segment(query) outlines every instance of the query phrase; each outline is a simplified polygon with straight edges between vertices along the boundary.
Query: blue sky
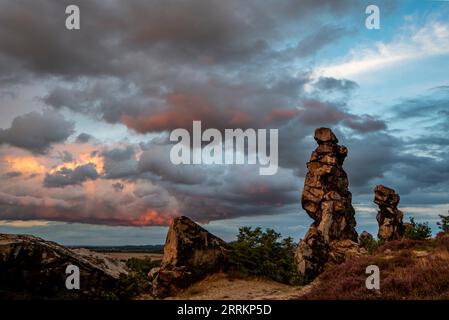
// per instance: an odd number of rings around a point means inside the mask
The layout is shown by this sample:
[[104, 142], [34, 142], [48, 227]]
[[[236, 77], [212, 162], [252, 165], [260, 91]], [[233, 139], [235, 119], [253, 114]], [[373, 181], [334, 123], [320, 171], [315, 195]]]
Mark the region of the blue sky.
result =
[[[449, 1], [286, 1], [281, 4], [276, 1], [186, 1], [181, 4], [174, 1], [70, 1], [79, 5], [81, 12], [81, 30], [68, 32], [64, 27], [66, 1], [43, 0], [41, 6], [31, 1], [12, 2], [0, 0], [3, 9], [0, 15], [0, 224], [0, 232], [33, 234], [65, 244], [78, 245], [158, 244], [164, 241], [168, 221], [175, 215], [184, 214], [204, 224], [207, 229], [229, 241], [243, 225], [271, 227], [297, 240], [304, 235], [311, 221], [300, 204], [306, 162], [315, 146], [312, 136], [315, 127], [330, 126], [350, 152], [344, 166], [348, 172], [359, 231], [377, 232], [376, 207], [372, 202], [374, 185], [382, 183], [397, 190], [401, 196], [400, 207], [406, 216], [429, 222], [435, 233], [438, 216], [449, 211], [449, 20]], [[279, 128], [280, 169], [275, 176], [258, 177], [258, 168], [250, 166], [188, 166], [175, 168], [168, 160], [170, 145], [167, 140], [170, 131], [179, 127], [189, 129], [193, 120], [201, 120], [206, 128]], [[369, 4], [379, 5], [381, 27], [378, 31], [365, 29], [365, 7]]]

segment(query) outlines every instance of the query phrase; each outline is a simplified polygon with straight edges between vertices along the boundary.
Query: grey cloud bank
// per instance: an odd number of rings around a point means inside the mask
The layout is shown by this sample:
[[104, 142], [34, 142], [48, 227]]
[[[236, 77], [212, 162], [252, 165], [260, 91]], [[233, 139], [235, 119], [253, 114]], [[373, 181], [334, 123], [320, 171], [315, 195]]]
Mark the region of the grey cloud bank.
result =
[[[355, 110], [352, 99], [368, 84], [313, 73], [321, 61], [333, 61], [346, 53], [345, 45], [369, 38], [358, 26], [363, 17], [365, 3], [358, 1], [192, 1], [49, 1], [0, 1], [0, 88], [20, 96], [34, 83], [42, 84], [31, 113], [17, 115], [8, 127], [0, 128], [0, 219], [46, 219], [69, 222], [98, 223], [118, 226], [164, 225], [172, 215], [185, 214], [199, 221], [225, 226], [228, 218], [243, 224], [249, 219], [255, 224], [261, 215], [269, 215], [280, 221], [293, 211], [302, 217], [299, 201], [307, 159], [314, 147], [311, 135], [316, 127], [331, 126], [350, 153], [345, 164], [355, 202], [371, 203], [373, 186], [380, 182], [393, 187], [402, 195], [402, 205], [448, 204], [448, 91], [445, 83], [426, 92], [426, 84], [420, 85], [423, 92], [398, 98], [395, 104], [382, 105], [383, 114], [371, 101], [361, 110]], [[266, 128], [279, 130], [279, 169], [274, 176], [259, 176], [256, 167], [245, 165], [173, 165], [168, 158], [173, 144], [168, 137], [172, 130], [182, 128], [192, 135], [192, 123], [200, 120], [204, 129], [216, 128], [222, 135], [226, 129]], [[82, 9], [82, 30], [68, 33], [63, 27], [66, 4], [77, 4]], [[126, 134], [117, 138], [112, 132], [100, 132], [100, 125], [106, 123], [120, 126]], [[400, 4], [382, 1], [377, 4], [394, 12]], [[13, 114], [0, 96], [1, 115]], [[417, 130], [412, 134], [394, 125], [400, 122]], [[81, 116], [94, 123], [93, 128], [85, 123]]]

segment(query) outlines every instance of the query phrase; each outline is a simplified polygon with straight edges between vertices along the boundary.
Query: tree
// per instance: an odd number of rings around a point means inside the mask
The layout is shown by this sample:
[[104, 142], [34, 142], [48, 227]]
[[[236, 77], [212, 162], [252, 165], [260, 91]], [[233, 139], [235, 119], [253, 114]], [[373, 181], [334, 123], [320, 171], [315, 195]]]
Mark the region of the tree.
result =
[[296, 247], [291, 237], [281, 239], [281, 234], [276, 232], [272, 229], [267, 229], [263, 232], [261, 228], [241, 227], [237, 236], [237, 241], [230, 243], [233, 249], [229, 261], [229, 273], [248, 276], [249, 275], [268, 278], [279, 282], [291, 284], [298, 284], [301, 282], [294, 261], [294, 254]]
[[[449, 232], [449, 215], [448, 216], [443, 215], [439, 215], [439, 216], [441, 220], [440, 222], [437, 222], [437, 224], [441, 230], [445, 233]], [[449, 214], [449, 210], [448, 209], [448, 214]]]
[[409, 224], [407, 224], [406, 229], [404, 235], [405, 238], [413, 240], [423, 240], [428, 238], [431, 237], [431, 229], [428, 224], [428, 222], [422, 223], [416, 223], [413, 217], [411, 217], [410, 220]]

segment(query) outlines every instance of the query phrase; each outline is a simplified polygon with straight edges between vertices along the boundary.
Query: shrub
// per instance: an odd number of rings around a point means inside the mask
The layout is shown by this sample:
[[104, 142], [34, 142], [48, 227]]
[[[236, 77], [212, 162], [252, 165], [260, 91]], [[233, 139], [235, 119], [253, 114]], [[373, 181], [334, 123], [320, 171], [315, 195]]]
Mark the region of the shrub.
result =
[[297, 271], [294, 261], [294, 254], [296, 247], [291, 237], [281, 239], [281, 234], [276, 232], [272, 229], [267, 229], [263, 231], [259, 228], [243, 227], [239, 229], [239, 233], [235, 242], [229, 243], [233, 249], [230, 256], [229, 261], [228, 273], [246, 276], [255, 276], [267, 278], [283, 283], [292, 284], [301, 284], [302, 280]]
[[407, 224], [405, 231], [404, 236], [406, 239], [417, 240], [423, 240], [428, 238], [431, 237], [431, 229], [428, 224], [427, 222], [423, 223], [417, 223], [415, 222], [413, 217], [411, 217], [410, 220], [409, 224]]
[[143, 259], [135, 258], [131, 258], [127, 260], [126, 264], [130, 271], [128, 275], [121, 274], [113, 295], [105, 297], [107, 299], [129, 299], [137, 296], [149, 290], [150, 288], [150, 284], [147, 278], [148, 272], [154, 267], [160, 266], [160, 260], [153, 261], [148, 258]]
[[384, 244], [384, 241], [381, 239], [377, 240], [372, 237], [368, 237], [361, 239], [360, 246], [366, 249], [369, 255], [370, 254], [371, 255], [376, 252], [378, 248]]
[[131, 258], [126, 261], [126, 263], [127, 267], [131, 270], [135, 272], [146, 276], [150, 270], [154, 267], [159, 267], [161, 261], [159, 260], [154, 260], [154, 261], [149, 258], [140, 259], [138, 258]]
[[[446, 233], [449, 232], [449, 216], [439, 215], [439, 216], [441, 220], [440, 222], [437, 222], [437, 224], [442, 231], [442, 232]], [[449, 211], [448, 212], [449, 214]]]

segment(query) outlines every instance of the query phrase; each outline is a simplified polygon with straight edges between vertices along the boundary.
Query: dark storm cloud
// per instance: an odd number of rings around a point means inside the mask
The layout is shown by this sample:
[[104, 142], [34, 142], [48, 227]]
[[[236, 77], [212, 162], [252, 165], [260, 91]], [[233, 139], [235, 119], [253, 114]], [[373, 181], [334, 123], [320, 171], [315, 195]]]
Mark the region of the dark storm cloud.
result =
[[74, 124], [64, 119], [64, 117], [57, 113], [46, 110], [42, 113], [32, 112], [17, 117], [13, 120], [10, 128], [6, 129], [0, 129], [0, 145], [2, 143], [29, 150], [34, 153], [43, 154], [47, 152], [52, 144], [63, 142], [73, 133]]
[[337, 26], [333, 26], [325, 25], [318, 30], [307, 36], [298, 41], [298, 42], [295, 46], [284, 49], [278, 52], [272, 54], [272, 57], [282, 60], [291, 60], [298, 59], [311, 56], [317, 53], [322, 49], [340, 38], [349, 34], [349, 31], [341, 27]]
[[174, 165], [170, 160], [170, 153], [171, 145], [160, 145], [154, 144], [145, 151], [141, 155], [138, 166], [140, 173], [150, 173], [165, 181], [169, 181], [170, 183], [191, 185], [198, 184], [206, 180], [207, 176], [207, 171], [203, 166], [197, 165]]
[[22, 173], [18, 171], [11, 171], [6, 173], [2, 176], [5, 178], [14, 178], [22, 176]]
[[[177, 84], [174, 92], [170, 92], [160, 97], [146, 94], [143, 89], [131, 88], [124, 81], [111, 79], [94, 80], [86, 83], [81, 87], [56, 87], [48, 96], [44, 98], [44, 102], [57, 109], [66, 108], [75, 112], [91, 114], [111, 123], [123, 123], [138, 133], [157, 132], [179, 128], [190, 128], [193, 120], [202, 120], [205, 127], [223, 128], [248, 127], [257, 127], [288, 120], [288, 113], [280, 114], [285, 110], [295, 105], [298, 101], [305, 85], [309, 80], [305, 73], [294, 77], [288, 76], [271, 79], [267, 82], [256, 79], [247, 83], [229, 81], [219, 77], [210, 78], [205, 80], [194, 80]], [[170, 86], [170, 82], [164, 85]]]
[[343, 136], [340, 142], [349, 148], [348, 156], [345, 162], [345, 166], [350, 180], [351, 187], [356, 194], [359, 193], [372, 192], [373, 187], [372, 182], [375, 178], [383, 179], [385, 172], [393, 169], [393, 165], [397, 162], [397, 153], [402, 152], [400, 140], [386, 133], [373, 133], [357, 138], [346, 137], [347, 139]]
[[[114, 32], [102, 33], [103, 28], [98, 28], [96, 32], [70, 33], [65, 29], [65, 7], [74, 1], [57, 1], [45, 0], [38, 3], [34, 1], [1, 1], [2, 9], [0, 13], [0, 69], [4, 71], [21, 71], [25, 75], [30, 72], [39, 75], [52, 75], [74, 76], [84, 74], [91, 74], [103, 73], [113, 67], [110, 63], [111, 53], [103, 43], [113, 37]], [[89, 13], [99, 14], [97, 5], [89, 1], [79, 1], [83, 8], [83, 24], [86, 29], [98, 26], [94, 19], [97, 19]], [[8, 63], [14, 64], [14, 69], [9, 70]]]
[[71, 153], [67, 151], [63, 151], [61, 155], [61, 160], [66, 163], [67, 162], [72, 162], [74, 159], [73, 154], [71, 154]]
[[47, 173], [44, 180], [44, 186], [47, 188], [59, 188], [71, 185], [79, 185], [88, 180], [96, 180], [99, 176], [95, 164], [90, 163], [85, 165], [81, 165], [72, 170], [68, 168], [62, 168], [54, 173]]
[[113, 189], [117, 192], [121, 192], [124, 188], [126, 186], [122, 183], [119, 182], [112, 184]]
[[[175, 166], [169, 161], [170, 145], [163, 139], [137, 145], [117, 144], [112, 148], [101, 147], [95, 155], [103, 158], [105, 172], [100, 177], [94, 165], [90, 164], [46, 174], [44, 184], [58, 199], [42, 201], [39, 197], [27, 198], [0, 193], [0, 211], [3, 217], [28, 218], [50, 217], [56, 220], [128, 225], [166, 224], [168, 220], [162, 218], [178, 214], [185, 214], [202, 221], [243, 216], [280, 213], [286, 210], [299, 210], [299, 196], [307, 159], [316, 145], [311, 135], [317, 126], [331, 126], [342, 140], [355, 134], [359, 140], [351, 140], [350, 157], [361, 164], [348, 164], [353, 185], [360, 190], [390, 167], [395, 144], [385, 132], [386, 124], [381, 120], [368, 115], [357, 115], [348, 111], [347, 100], [334, 101], [308, 96], [304, 86], [311, 84], [320, 93], [353, 91], [357, 86], [353, 81], [328, 78], [312, 79], [311, 72], [316, 54], [332, 43], [352, 33], [345, 25], [346, 18], [356, 13], [362, 18], [365, 6], [358, 1], [280, 1], [238, 0], [186, 1], [159, 0], [153, 1], [52, 1], [48, 0], [11, 2], [0, 0], [2, 7], [0, 14], [0, 72], [6, 81], [22, 81], [30, 75], [50, 81], [49, 91], [41, 96], [42, 102], [56, 110], [70, 111], [100, 121], [123, 124], [137, 133], [159, 133], [178, 128], [191, 129], [193, 120], [201, 120], [204, 128], [279, 128], [280, 170], [274, 177], [258, 176], [258, 166]], [[70, 32], [64, 29], [64, 8], [68, 3], [81, 5], [81, 31]], [[99, 185], [93, 198], [73, 192], [85, 180], [94, 180]], [[81, 133], [75, 141], [89, 147], [92, 137]], [[45, 208], [45, 203], [52, 203], [55, 209]]]
[[385, 121], [369, 115], [363, 115], [359, 116], [355, 116], [351, 117], [343, 121], [343, 125], [349, 128], [359, 132], [369, 132], [386, 130], [387, 128]]
[[338, 79], [331, 77], [320, 77], [316, 83], [313, 85], [320, 90], [327, 91], [336, 91], [349, 92], [354, 90], [358, 88], [359, 87], [357, 83], [353, 81], [345, 79]]
[[138, 173], [137, 167], [138, 163], [136, 159], [136, 150], [134, 146], [130, 145], [126, 146], [110, 149], [104, 150], [101, 154], [104, 160], [104, 165], [105, 177], [109, 179], [127, 178], [130, 179], [135, 177]]
[[[251, 216], [265, 214], [275, 214], [287, 210], [288, 206], [298, 204], [299, 192], [300, 184], [293, 174], [288, 170], [281, 169], [276, 176], [276, 179], [272, 179], [266, 176], [259, 176], [257, 170], [243, 166], [233, 166], [230, 170], [220, 173], [215, 172], [216, 182], [212, 183], [208, 181], [204, 183], [195, 185], [171, 185], [168, 190], [177, 196], [182, 203], [182, 212], [199, 220], [206, 222], [210, 220], [232, 218], [242, 216]], [[243, 174], [246, 179], [241, 179]]]
[[[269, 42], [285, 32], [292, 23], [300, 21], [306, 25], [313, 20], [331, 14], [345, 13], [349, 14], [363, 7], [355, 1], [286, 1], [281, 4], [277, 1], [266, 1], [263, 5], [258, 1], [202, 1], [190, 0], [181, 2], [169, 0], [151, 2], [138, 0], [126, 1], [58, 1], [44, 0], [39, 2], [33, 1], [12, 1], [2, 0], [0, 16], [0, 63], [3, 71], [24, 70], [38, 74], [49, 74], [67, 76], [118, 74], [125, 73], [130, 54], [144, 52], [150, 59], [155, 58], [162, 64], [167, 63], [211, 64], [247, 61], [269, 49]], [[68, 32], [65, 28], [65, 7], [70, 4], [76, 4], [81, 8], [82, 26], [80, 31]], [[312, 37], [301, 50], [312, 50], [307, 48], [317, 46], [317, 40]], [[7, 68], [12, 62], [16, 66], [13, 70]], [[289, 33], [298, 32], [295, 27]]]
[[82, 133], [77, 136], [76, 141], [78, 143], [86, 143], [93, 139], [93, 136], [90, 135], [86, 133]]
[[128, 145], [128, 146], [116, 148], [111, 149], [103, 151], [101, 154], [105, 159], [115, 161], [125, 161], [135, 157], [135, 152], [136, 152], [134, 147], [130, 145]]

